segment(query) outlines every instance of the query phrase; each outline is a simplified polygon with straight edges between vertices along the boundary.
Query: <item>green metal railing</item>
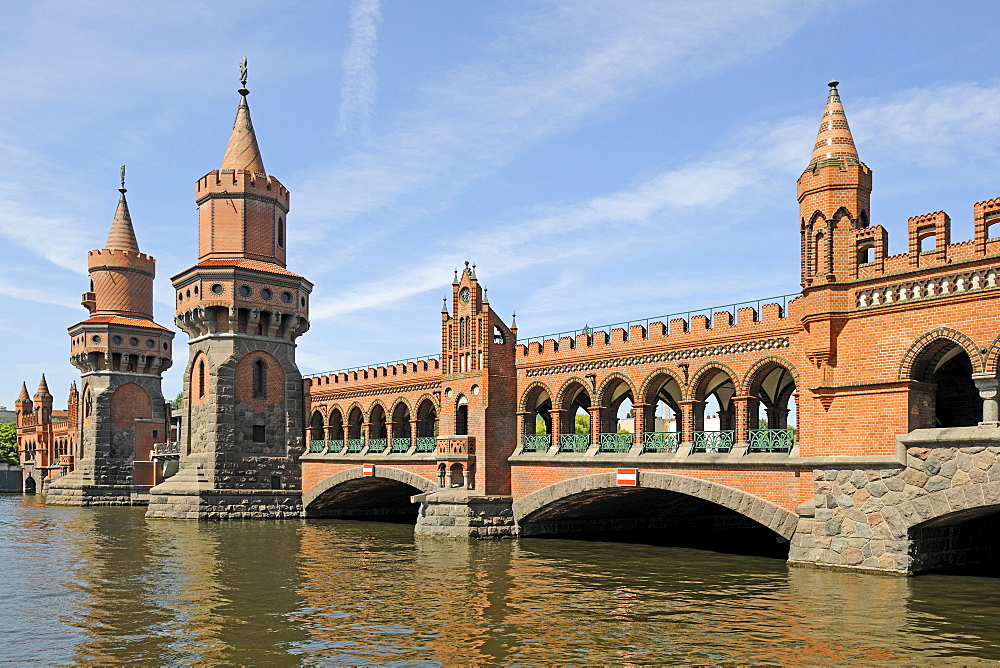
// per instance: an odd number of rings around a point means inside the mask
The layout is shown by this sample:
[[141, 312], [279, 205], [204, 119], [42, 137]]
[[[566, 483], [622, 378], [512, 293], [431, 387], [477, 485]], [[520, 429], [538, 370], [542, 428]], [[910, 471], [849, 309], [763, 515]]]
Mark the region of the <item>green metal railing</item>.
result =
[[318, 453], [324, 451], [326, 447], [326, 442], [323, 440], [310, 440], [310, 452]]
[[679, 446], [680, 440], [680, 432], [646, 432], [643, 436], [643, 453], [659, 453], [676, 452]]
[[632, 433], [599, 433], [599, 452], [628, 452], [633, 444], [634, 436]]
[[387, 438], [370, 438], [368, 446], [369, 452], [381, 452], [385, 450], [388, 444]]
[[723, 431], [694, 431], [693, 437], [692, 452], [719, 453], [731, 452], [735, 439], [735, 431], [729, 430]]
[[339, 439], [335, 440], [331, 440], [327, 442], [328, 447], [327, 448], [327, 453], [339, 453], [344, 449], [345, 443], [343, 439]]
[[739, 308], [753, 306], [759, 316], [762, 305], [774, 303], [780, 304], [782, 316], [786, 315], [788, 301], [799, 296], [799, 292], [779, 296], [709, 307], [700, 309], [673, 313], [636, 320], [625, 321], [592, 327], [585, 325], [583, 328], [518, 339], [517, 344], [528, 345], [533, 342], [542, 342], [547, 339], [553, 339], [557, 341], [565, 335], [575, 339], [577, 335], [582, 334], [592, 335], [596, 332], [605, 331], [610, 335], [611, 331], [616, 328], [621, 328], [628, 332], [630, 327], [636, 325], [643, 325], [647, 332], [651, 323], [661, 322], [668, 334], [671, 319], [683, 318], [690, 325], [691, 316], [704, 315], [708, 317], [710, 324], [714, 326], [714, 313], [722, 311], [729, 311], [735, 320]]
[[757, 429], [748, 431], [748, 452], [789, 452], [794, 444], [795, 434], [795, 429]]
[[393, 438], [391, 442], [391, 452], [397, 453], [406, 452], [410, 449], [411, 440], [408, 436], [404, 438]]
[[416, 439], [416, 452], [420, 453], [433, 452], [436, 450], [436, 438], [432, 436], [428, 437], [418, 437]]
[[439, 354], [420, 356], [386, 362], [377, 363], [338, 369], [324, 372], [310, 374], [302, 377], [305, 378], [310, 378], [343, 373], [351, 373], [355, 371], [362, 371], [375, 368], [383, 367], [387, 368], [399, 364], [423, 361], [431, 362], [439, 359]]
[[363, 451], [365, 442], [363, 438], [357, 438], [355, 439], [348, 439], [347, 444], [347, 453], [357, 453]]
[[589, 434], [577, 434], [561, 434], [559, 441], [559, 452], [586, 452], [589, 446]]
[[537, 434], [525, 434], [523, 437], [523, 443], [522, 452], [536, 452], [547, 451], [551, 444], [551, 434]]

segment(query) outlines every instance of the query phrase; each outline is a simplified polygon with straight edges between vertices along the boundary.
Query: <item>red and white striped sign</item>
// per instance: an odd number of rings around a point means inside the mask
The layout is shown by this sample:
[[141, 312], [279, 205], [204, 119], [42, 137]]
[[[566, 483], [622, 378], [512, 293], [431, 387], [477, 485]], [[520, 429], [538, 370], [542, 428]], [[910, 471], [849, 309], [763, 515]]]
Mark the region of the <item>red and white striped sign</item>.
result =
[[617, 486], [637, 486], [638, 478], [638, 470], [634, 468], [621, 468], [617, 470]]
[[363, 466], [363, 476], [375, 476], [374, 468], [374, 464], [366, 463]]

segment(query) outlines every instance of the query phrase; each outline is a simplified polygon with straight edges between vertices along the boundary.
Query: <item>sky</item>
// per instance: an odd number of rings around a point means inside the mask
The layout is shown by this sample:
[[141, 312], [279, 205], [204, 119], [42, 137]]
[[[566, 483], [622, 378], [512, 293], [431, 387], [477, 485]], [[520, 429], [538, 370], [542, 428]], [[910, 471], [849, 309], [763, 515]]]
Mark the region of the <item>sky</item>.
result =
[[[1000, 17], [998, 2], [747, 0], [512, 1], [352, 0], [321, 2], [160, 3], [4, 0], [0, 39], [0, 229], [6, 248], [0, 265], [0, 404], [12, 406], [23, 380], [33, 392], [43, 371], [60, 409], [78, 372], [69, 363], [68, 327], [86, 318], [79, 296], [87, 288], [86, 251], [103, 247], [117, 202], [118, 166], [127, 163], [129, 205], [141, 249], [157, 258], [155, 319], [174, 329], [171, 277], [196, 263], [195, 180], [220, 166], [238, 102], [239, 59], [248, 57], [250, 104], [265, 167], [291, 191], [287, 266], [314, 282], [310, 330], [298, 340], [297, 359], [304, 374], [437, 353], [442, 298], [449, 295], [454, 269], [472, 260], [492, 306], [525, 337], [781, 295], [799, 291], [797, 179], [809, 160], [830, 80], [836, 78], [861, 158], [873, 170], [872, 221], [889, 229], [891, 253], [906, 252], [906, 218], [943, 209], [953, 218], [953, 242], [972, 238], [972, 204], [1000, 195], [1000, 67], [991, 29]], [[164, 376], [164, 394], [177, 395], [186, 361], [185, 334], [177, 331], [174, 366]]]

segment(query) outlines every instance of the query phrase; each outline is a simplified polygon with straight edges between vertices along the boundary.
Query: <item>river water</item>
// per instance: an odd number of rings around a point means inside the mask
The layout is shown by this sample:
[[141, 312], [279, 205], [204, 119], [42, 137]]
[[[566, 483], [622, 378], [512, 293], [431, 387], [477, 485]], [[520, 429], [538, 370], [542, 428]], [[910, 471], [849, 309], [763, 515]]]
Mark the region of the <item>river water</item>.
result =
[[1000, 578], [934, 575], [905, 578], [791, 567], [779, 560], [667, 547], [536, 538], [499, 542], [471, 542], [418, 538], [404, 525], [326, 520], [204, 522], [144, 519], [142, 508], [69, 508], [46, 506], [39, 497], [4, 496], [0, 498], [0, 577], [6, 594], [0, 598], [0, 662], [56, 664], [251, 664], [262, 665], [391, 663], [408, 665], [728, 663], [735, 664], [860, 664], [969, 663], [1000, 660]]

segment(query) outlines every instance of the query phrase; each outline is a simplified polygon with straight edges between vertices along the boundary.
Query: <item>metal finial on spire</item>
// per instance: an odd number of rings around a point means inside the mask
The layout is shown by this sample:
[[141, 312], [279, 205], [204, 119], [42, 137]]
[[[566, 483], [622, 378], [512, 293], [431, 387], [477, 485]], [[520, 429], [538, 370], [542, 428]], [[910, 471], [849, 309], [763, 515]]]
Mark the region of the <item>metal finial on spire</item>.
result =
[[442, 312], [443, 314], [447, 314], [448, 313], [447, 304], [447, 297], [444, 297], [443, 300]]
[[835, 88], [838, 86], [840, 82], [836, 80], [831, 80], [827, 85], [831, 88]]
[[246, 87], [247, 83], [247, 59], [245, 56], [240, 63], [240, 75], [241, 87], [238, 91], [241, 95], [245, 96], [249, 94], [249, 89], [248, 91]]
[[457, 267], [454, 271], [453, 285], [458, 285], [460, 281], [459, 280]]
[[119, 191], [124, 194], [126, 192], [125, 183], [125, 179], [126, 167], [124, 164], [120, 166], [120, 181], [121, 185]]
[[512, 313], [511, 329], [515, 329], [517, 328], [516, 319], [516, 312]]

